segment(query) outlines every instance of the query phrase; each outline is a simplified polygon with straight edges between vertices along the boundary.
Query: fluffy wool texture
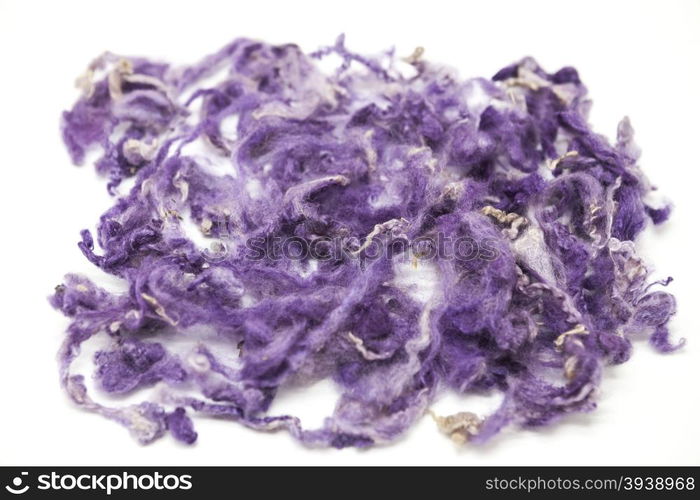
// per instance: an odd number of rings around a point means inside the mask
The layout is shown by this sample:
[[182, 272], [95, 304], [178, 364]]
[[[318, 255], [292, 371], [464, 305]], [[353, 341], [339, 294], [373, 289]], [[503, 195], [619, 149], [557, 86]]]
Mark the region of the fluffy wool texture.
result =
[[[308, 446], [363, 447], [393, 441], [426, 414], [439, 391], [504, 394], [501, 406], [490, 416], [466, 412], [435, 418], [439, 428], [457, 441], [484, 442], [507, 426], [543, 426], [568, 414], [593, 410], [604, 365], [628, 360], [634, 337], [647, 337], [657, 351], [673, 351], [667, 324], [676, 307], [673, 296], [659, 289], [671, 280], [652, 283], [632, 243], [647, 224], [667, 220], [670, 208], [649, 206], [646, 195], [653, 189], [636, 165], [639, 155], [628, 119], [621, 121], [614, 145], [592, 131], [586, 119], [590, 101], [574, 67], [547, 74], [531, 57], [503, 69], [490, 79], [461, 79], [450, 69], [422, 60], [422, 49], [401, 60], [389, 52], [370, 59], [348, 51], [341, 36], [334, 45], [306, 56], [295, 44], [277, 46], [240, 38], [194, 65], [181, 67], [134, 57], [100, 56], [79, 81], [84, 94], [62, 118], [62, 136], [75, 164], [81, 164], [89, 150], [102, 150], [95, 167], [108, 178], [115, 205], [101, 216], [97, 230], [98, 250], [88, 229], [78, 245], [90, 262], [128, 284], [128, 293], [111, 293], [82, 276], [69, 274], [50, 299], [71, 321], [60, 353], [62, 385], [76, 404], [126, 425], [140, 442], [148, 443], [168, 432], [187, 444], [198, 439], [190, 416], [200, 414], [226, 418], [257, 430], [285, 430]], [[307, 429], [296, 416], [267, 414], [271, 403], [280, 390], [331, 377], [340, 393], [335, 410], [320, 429]], [[95, 381], [101, 392], [124, 395], [155, 385], [161, 389], [156, 400], [128, 406], [105, 406], [89, 396], [84, 377], [72, 368], [83, 343], [97, 335], [108, 337], [111, 346], [95, 354]], [[470, 240], [487, 250], [469, 258], [433, 255], [439, 238]], [[290, 239], [301, 245], [318, 243], [316, 254], [293, 258], [271, 252]], [[428, 268], [438, 282], [427, 296], [417, 293], [411, 271]], [[331, 55], [342, 62], [330, 75], [321, 71], [315, 61]], [[396, 241], [421, 242], [412, 255]], [[344, 242], [344, 253], [327, 248], [334, 240]], [[186, 152], [196, 142], [205, 145], [199, 155]], [[120, 196], [121, 183], [130, 178], [133, 186]], [[252, 240], [265, 249], [250, 257]]]

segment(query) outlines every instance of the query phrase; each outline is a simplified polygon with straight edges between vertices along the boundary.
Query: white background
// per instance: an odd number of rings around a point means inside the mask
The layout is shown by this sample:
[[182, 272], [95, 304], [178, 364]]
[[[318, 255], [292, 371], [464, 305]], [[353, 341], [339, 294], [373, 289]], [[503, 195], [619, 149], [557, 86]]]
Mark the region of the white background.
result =
[[[697, 319], [700, 279], [697, 262], [700, 92], [700, 1], [625, 2], [503, 1], [339, 2], [203, 1], [36, 2], [0, 0], [0, 202], [2, 206], [0, 365], [0, 464], [74, 465], [83, 464], [503, 464], [700, 464], [700, 342]], [[531, 54], [550, 72], [564, 65], [576, 65], [594, 101], [591, 119], [597, 130], [611, 137], [620, 118], [630, 115], [643, 151], [642, 168], [676, 208], [670, 224], [645, 234], [639, 250], [655, 267], [657, 276], [675, 276], [670, 289], [678, 297], [679, 311], [671, 326], [674, 337], [688, 337], [684, 351], [671, 355], [657, 355], [642, 341], [635, 343], [632, 361], [605, 371], [599, 409], [592, 414], [577, 416], [544, 431], [510, 431], [483, 447], [458, 449], [438, 432], [428, 416], [397, 444], [367, 451], [306, 450], [284, 434], [259, 434], [229, 422], [197, 419], [200, 440], [194, 448], [178, 445], [169, 436], [148, 447], [138, 446], [119, 425], [74, 408], [59, 389], [55, 354], [68, 321], [49, 308], [46, 298], [67, 271], [94, 273], [76, 247], [79, 229], [92, 227], [111, 202], [92, 167], [72, 167], [59, 139], [59, 115], [78, 95], [72, 84], [91, 59], [105, 50], [126, 55], [141, 55], [183, 63], [192, 62], [241, 35], [277, 43], [296, 42], [308, 51], [333, 42], [338, 33], [345, 31], [350, 49], [374, 53], [395, 44], [399, 54], [410, 54], [417, 44], [426, 47], [425, 57], [457, 67], [463, 76], [490, 76], [503, 66]], [[296, 412], [311, 425], [332, 409], [331, 387], [319, 385], [304, 393], [286, 396], [274, 409]], [[447, 397], [436, 402], [437, 409], [445, 412], [471, 409], [483, 403], [470, 398]]]

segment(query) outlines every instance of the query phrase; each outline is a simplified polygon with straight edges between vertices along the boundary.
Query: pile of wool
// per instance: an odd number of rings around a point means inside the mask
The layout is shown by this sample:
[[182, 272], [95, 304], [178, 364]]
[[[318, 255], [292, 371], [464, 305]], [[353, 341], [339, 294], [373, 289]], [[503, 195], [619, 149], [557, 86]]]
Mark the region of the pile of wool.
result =
[[[114, 294], [81, 275], [69, 274], [50, 299], [71, 321], [60, 354], [62, 383], [75, 404], [124, 424], [140, 442], [148, 443], [168, 432], [187, 444], [196, 441], [191, 415], [224, 417], [256, 430], [285, 430], [307, 445], [364, 447], [395, 440], [427, 413], [439, 392], [502, 393], [502, 405], [490, 416], [468, 412], [435, 418], [441, 430], [457, 441], [484, 442], [508, 425], [542, 427], [570, 413], [593, 410], [604, 365], [628, 360], [633, 337], [647, 337], [658, 351], [673, 351], [667, 324], [676, 307], [673, 296], [659, 289], [671, 279], [652, 283], [633, 243], [646, 224], [666, 221], [670, 208], [649, 205], [652, 187], [636, 165], [639, 155], [628, 119], [620, 122], [615, 144], [592, 131], [586, 119], [590, 101], [574, 67], [547, 74], [531, 57], [504, 68], [490, 79], [460, 79], [452, 69], [423, 60], [421, 48], [403, 60], [388, 52], [372, 58], [350, 52], [340, 36], [334, 45], [306, 55], [297, 46], [238, 39], [195, 64], [183, 67], [136, 57], [100, 56], [79, 81], [83, 94], [62, 119], [62, 135], [74, 164], [82, 164], [90, 151], [99, 151], [96, 169], [106, 177], [115, 204], [100, 217], [95, 239], [86, 229], [78, 246], [92, 264], [124, 281], [129, 291]], [[280, 390], [331, 378], [340, 392], [336, 408], [320, 429], [307, 429], [294, 415], [270, 415], [267, 410]], [[106, 406], [89, 395], [85, 378], [73, 366], [83, 343], [97, 335], [107, 338], [109, 345], [95, 354], [95, 382], [100, 391], [122, 396], [156, 385], [158, 397], [136, 405]], [[334, 71], [324, 72], [316, 61], [329, 57], [340, 61]]]

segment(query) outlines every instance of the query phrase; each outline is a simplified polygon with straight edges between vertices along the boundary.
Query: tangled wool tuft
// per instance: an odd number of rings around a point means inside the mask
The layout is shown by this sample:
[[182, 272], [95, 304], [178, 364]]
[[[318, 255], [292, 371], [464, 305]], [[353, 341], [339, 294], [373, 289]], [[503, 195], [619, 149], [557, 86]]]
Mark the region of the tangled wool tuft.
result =
[[[113, 294], [80, 275], [68, 275], [50, 301], [72, 319], [60, 354], [62, 383], [75, 403], [125, 425], [141, 443], [151, 442], [168, 431], [187, 444], [198, 439], [190, 416], [198, 414], [228, 418], [256, 430], [285, 430], [309, 446], [362, 447], [393, 441], [428, 412], [439, 391], [502, 394], [502, 405], [492, 414], [461, 413], [434, 417], [440, 429], [456, 441], [484, 442], [508, 425], [542, 427], [569, 413], [593, 410], [604, 365], [628, 360], [633, 337], [647, 337], [658, 351], [673, 351], [667, 324], [676, 307], [673, 296], [659, 289], [671, 279], [652, 283], [633, 243], [646, 224], [667, 220], [669, 206], [652, 206], [647, 196], [652, 188], [636, 164], [639, 156], [628, 119], [621, 121], [615, 144], [593, 132], [585, 120], [590, 103], [576, 70], [568, 66], [550, 75], [530, 57], [503, 69], [490, 79], [460, 79], [451, 69], [423, 60], [421, 50], [402, 60], [390, 52], [367, 58], [347, 50], [341, 36], [334, 45], [305, 56], [299, 47], [239, 39], [193, 65], [184, 67], [107, 53], [94, 61], [79, 82], [83, 95], [62, 120], [63, 139], [75, 164], [83, 163], [89, 150], [101, 151], [95, 168], [109, 179], [108, 188], [116, 202], [99, 220], [96, 248], [91, 232], [84, 230], [79, 247], [92, 264], [126, 282], [129, 291]], [[269, 407], [280, 390], [331, 378], [341, 393], [334, 412], [319, 429], [307, 429], [295, 415], [269, 415]], [[157, 385], [159, 397], [131, 406], [107, 406], [94, 400], [73, 365], [83, 343], [98, 335], [110, 342], [94, 356], [96, 384], [102, 392], [124, 395]], [[331, 56], [341, 62], [331, 72], [322, 72], [317, 61]]]

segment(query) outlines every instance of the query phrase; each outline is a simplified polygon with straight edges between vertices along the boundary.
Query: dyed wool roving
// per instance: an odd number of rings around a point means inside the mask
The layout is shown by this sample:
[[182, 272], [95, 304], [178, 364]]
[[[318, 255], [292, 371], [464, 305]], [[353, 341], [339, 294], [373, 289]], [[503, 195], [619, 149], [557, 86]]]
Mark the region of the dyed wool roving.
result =
[[[503, 403], [492, 415], [460, 414], [435, 418], [440, 429], [457, 441], [484, 442], [506, 425], [543, 426], [569, 413], [593, 410], [604, 365], [628, 360], [633, 337], [647, 336], [658, 351], [673, 351], [667, 324], [676, 307], [673, 296], [658, 289], [671, 279], [651, 284], [632, 243], [647, 224], [667, 220], [669, 207], [652, 207], [646, 196], [652, 188], [636, 164], [639, 156], [628, 119], [621, 120], [614, 145], [592, 131], [586, 120], [590, 100], [576, 70], [570, 66], [548, 74], [530, 57], [503, 69], [490, 79], [460, 79], [452, 70], [424, 60], [420, 49], [404, 60], [387, 53], [370, 59], [348, 51], [341, 36], [334, 45], [306, 56], [298, 47], [238, 39], [192, 66], [178, 67], [141, 58], [106, 54], [94, 61], [79, 82], [84, 94], [62, 120], [62, 136], [74, 163], [81, 164], [90, 148], [102, 151], [95, 168], [107, 177], [116, 202], [99, 220], [96, 249], [92, 234], [83, 230], [79, 247], [92, 264], [126, 282], [129, 291], [113, 293], [78, 275], [68, 275], [50, 301], [72, 320], [60, 354], [62, 383], [75, 403], [125, 425], [144, 444], [168, 432], [188, 444], [196, 440], [191, 414], [225, 417], [257, 430], [284, 429], [307, 445], [364, 447], [394, 440], [427, 412], [439, 391], [502, 393]], [[334, 380], [341, 394], [335, 410], [320, 429], [306, 429], [296, 416], [267, 414], [273, 398], [287, 387], [327, 378]], [[82, 344], [96, 335], [108, 337], [111, 345], [95, 354], [95, 382], [103, 392], [122, 395], [158, 385], [159, 397], [137, 405], [105, 406], [89, 396], [84, 376], [71, 370]], [[340, 61], [336, 70], [324, 74], [316, 61], [330, 56]]]

